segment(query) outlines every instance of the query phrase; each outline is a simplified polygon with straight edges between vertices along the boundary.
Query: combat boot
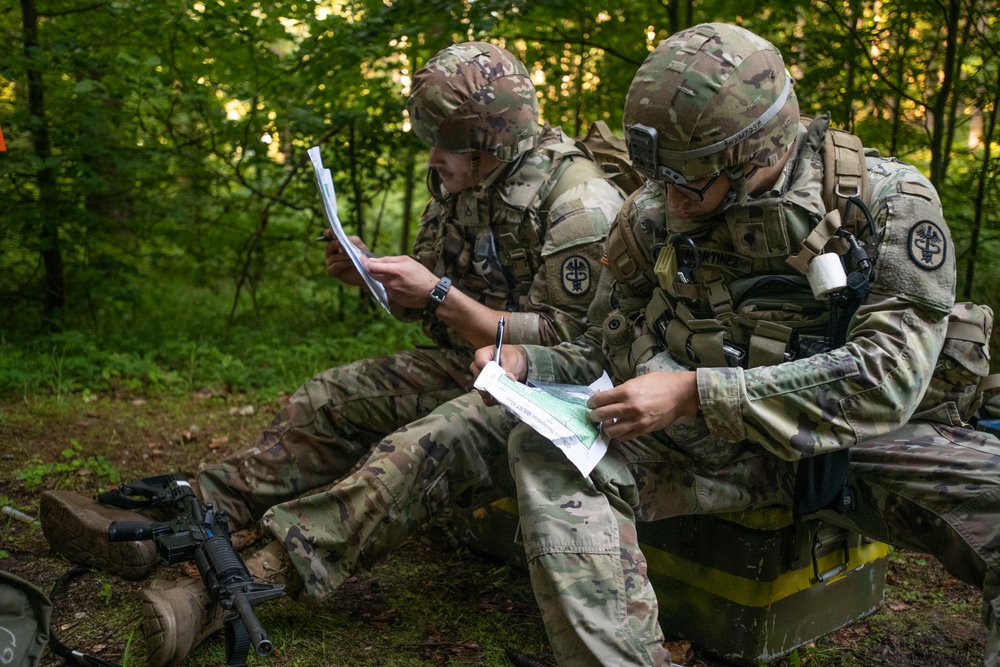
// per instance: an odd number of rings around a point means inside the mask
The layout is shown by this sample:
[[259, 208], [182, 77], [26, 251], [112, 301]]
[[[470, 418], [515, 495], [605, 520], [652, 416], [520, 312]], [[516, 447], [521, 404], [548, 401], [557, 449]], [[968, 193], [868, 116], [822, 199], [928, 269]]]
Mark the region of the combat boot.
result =
[[224, 613], [222, 606], [216, 603], [200, 578], [186, 578], [172, 582], [161, 580], [154, 581], [152, 587], [143, 593], [142, 624], [146, 655], [149, 667], [164, 667], [178, 665], [206, 638], [223, 627]]
[[153, 542], [148, 541], [111, 542], [107, 539], [108, 528], [113, 521], [133, 521], [148, 522], [149, 518], [139, 513], [102, 504], [93, 499], [76, 493], [64, 491], [46, 491], [41, 496], [39, 518], [44, 536], [53, 550], [72, 562], [89, 565], [127, 579], [141, 579], [147, 576], [158, 562]]
[[303, 581], [293, 565], [286, 549], [278, 541], [272, 541], [267, 546], [253, 554], [246, 562], [247, 567], [256, 581], [272, 584], [283, 584], [285, 594], [291, 597], [297, 597], [304, 587]]
[[[207, 637], [224, 626], [224, 613], [221, 605], [214, 601], [200, 578], [187, 578], [176, 582], [157, 582], [144, 593], [143, 614], [143, 630], [147, 657], [150, 667], [165, 667], [179, 664]], [[273, 542], [246, 560], [246, 565], [255, 581], [276, 584], [284, 584], [286, 593], [293, 597], [303, 590], [302, 580], [292, 565], [288, 552], [277, 542]]]

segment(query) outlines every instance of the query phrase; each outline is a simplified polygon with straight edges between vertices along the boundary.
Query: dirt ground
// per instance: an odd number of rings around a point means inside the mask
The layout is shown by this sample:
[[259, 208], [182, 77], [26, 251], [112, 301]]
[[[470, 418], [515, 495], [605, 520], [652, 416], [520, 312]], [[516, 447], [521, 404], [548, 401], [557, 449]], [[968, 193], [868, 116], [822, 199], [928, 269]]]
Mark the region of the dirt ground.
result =
[[[413, 537], [391, 556], [348, 581], [335, 595], [319, 604], [281, 599], [255, 609], [275, 642], [275, 654], [267, 658], [250, 657], [251, 665], [458, 665], [553, 664], [526, 575], [456, 539], [448, 521], [439, 521]], [[242, 397], [204, 394], [172, 399], [101, 398], [91, 402], [0, 400], [0, 502], [34, 516], [42, 490], [57, 488], [92, 494], [109, 486], [105, 466], [86, 464], [86, 457], [101, 454], [127, 481], [174, 470], [194, 471], [201, 460], [216, 460], [246, 444], [278, 408], [277, 403], [255, 405]], [[770, 663], [777, 667], [882, 665], [915, 667], [968, 666], [980, 664], [985, 635], [979, 620], [980, 596], [977, 590], [950, 577], [932, 560], [910, 552], [892, 550], [889, 557], [884, 601], [876, 612]], [[92, 572], [73, 582], [57, 600], [53, 617], [55, 632], [63, 642], [88, 654], [133, 667], [146, 665], [138, 621], [142, 592], [149, 582], [133, 582]], [[71, 565], [51, 552], [39, 528], [2, 516], [0, 523], [0, 566], [47, 591]], [[677, 664], [717, 667], [734, 664], [713, 656], [708, 648], [671, 637], [671, 647]], [[223, 642], [219, 635], [210, 638], [184, 665], [225, 665]], [[182, 565], [159, 569], [157, 576], [173, 579], [183, 575]], [[42, 665], [62, 664], [50, 653]], [[531, 659], [509, 658], [511, 649]]]

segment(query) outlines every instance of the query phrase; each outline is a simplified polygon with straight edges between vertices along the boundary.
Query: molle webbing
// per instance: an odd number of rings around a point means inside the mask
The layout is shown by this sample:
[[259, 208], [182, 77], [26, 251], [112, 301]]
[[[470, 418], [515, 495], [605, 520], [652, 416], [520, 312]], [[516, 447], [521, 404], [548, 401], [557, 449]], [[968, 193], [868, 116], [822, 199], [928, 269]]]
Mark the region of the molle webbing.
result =
[[771, 366], [783, 362], [793, 331], [790, 327], [767, 321], [759, 321], [752, 334], [749, 347], [748, 368]]

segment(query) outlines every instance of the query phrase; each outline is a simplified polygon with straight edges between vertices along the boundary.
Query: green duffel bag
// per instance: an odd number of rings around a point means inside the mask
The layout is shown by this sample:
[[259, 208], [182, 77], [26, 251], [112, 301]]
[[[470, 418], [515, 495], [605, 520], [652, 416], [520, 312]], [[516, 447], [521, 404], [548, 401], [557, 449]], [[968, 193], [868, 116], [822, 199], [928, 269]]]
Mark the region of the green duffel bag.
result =
[[49, 598], [35, 586], [8, 572], [0, 571], [0, 667], [34, 667], [39, 664], [49, 638], [49, 626], [52, 608]]

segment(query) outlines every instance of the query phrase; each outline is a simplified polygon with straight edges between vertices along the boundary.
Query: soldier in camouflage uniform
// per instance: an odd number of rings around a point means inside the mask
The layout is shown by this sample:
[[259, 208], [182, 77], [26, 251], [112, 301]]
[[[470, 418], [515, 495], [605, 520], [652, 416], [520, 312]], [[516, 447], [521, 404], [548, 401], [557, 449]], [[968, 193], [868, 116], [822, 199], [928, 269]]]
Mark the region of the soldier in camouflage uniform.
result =
[[[636, 534], [636, 522], [691, 514], [728, 512], [775, 506], [793, 507], [882, 541], [935, 555], [953, 575], [984, 590], [983, 618], [989, 630], [984, 665], [1000, 666], [1000, 442], [963, 422], [974, 402], [978, 377], [989, 372], [983, 350], [992, 315], [981, 307], [954, 307], [955, 253], [936, 192], [916, 170], [891, 158], [866, 158], [870, 197], [852, 202], [872, 215], [854, 227], [823, 202], [827, 121], [801, 122], [794, 92], [779, 53], [768, 41], [733, 25], [705, 24], [678, 33], [657, 47], [640, 67], [626, 99], [624, 123], [633, 163], [650, 177], [646, 187], [627, 201], [609, 236], [608, 260], [614, 279], [594, 297], [587, 334], [569, 345], [504, 347], [502, 365], [516, 379], [588, 384], [607, 369], [617, 385], [590, 398], [591, 417], [611, 439], [609, 453], [585, 479], [558, 449], [522, 424], [513, 430], [508, 451], [519, 504], [520, 528], [536, 598], [558, 663], [570, 667], [671, 664], [657, 620], [657, 604]], [[767, 311], [764, 298], [746, 308], [767, 277], [792, 299], [802, 278], [793, 265], [838, 248], [838, 239], [847, 246], [848, 287], [822, 301], [806, 286], [806, 298]], [[806, 510], [800, 502], [823, 485], [806, 483], [812, 465], [845, 450], [851, 452], [836, 492]], [[966, 317], [977, 344], [952, 339], [948, 321]], [[827, 318], [844, 309], [844, 294], [856, 300], [843, 320], [843, 341], [822, 332], [838, 328]], [[476, 353], [475, 368], [493, 358], [490, 347]], [[951, 376], [975, 368], [967, 382]]]
[[[277, 539], [247, 562], [254, 575], [319, 597], [337, 589], [363, 557], [374, 558], [392, 548], [441, 507], [451, 502], [473, 503], [477, 493], [496, 490], [482, 484], [488, 468], [506, 469], [507, 422], [473, 391], [469, 361], [476, 347], [494, 342], [500, 316], [506, 317], [505, 341], [549, 345], [581, 335], [600, 270], [604, 239], [625, 197], [562, 131], [539, 124], [536, 94], [527, 70], [510, 52], [488, 43], [470, 42], [445, 48], [416, 73], [407, 108], [415, 133], [430, 146], [429, 182], [432, 198], [424, 213], [412, 257], [366, 258], [367, 270], [385, 285], [394, 315], [407, 320], [420, 319], [438, 347], [367, 359], [321, 373], [302, 386], [252, 446], [217, 465], [204, 465], [197, 479], [198, 496], [228, 513], [235, 528], [260, 520]], [[156, 562], [149, 542], [107, 543], [106, 532], [109, 520], [132, 518], [75, 494], [56, 492], [43, 496], [41, 515], [48, 542], [67, 557], [136, 578], [145, 576]], [[157, 585], [145, 594], [144, 629], [150, 665], [177, 664], [206, 636], [220, 627], [221, 613], [211, 605], [200, 580]], [[329, 274], [358, 286], [362, 282], [340, 246], [332, 240], [326, 249]]]

